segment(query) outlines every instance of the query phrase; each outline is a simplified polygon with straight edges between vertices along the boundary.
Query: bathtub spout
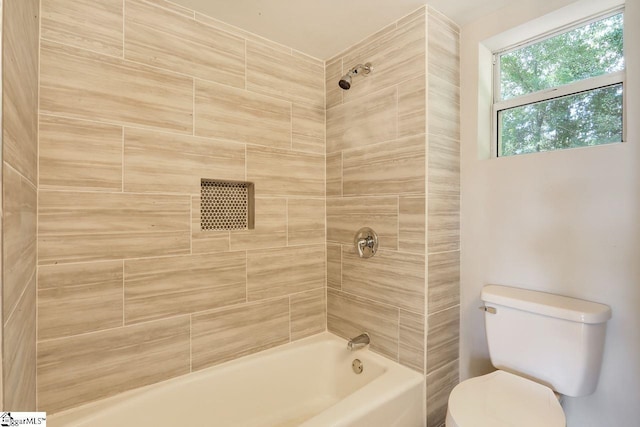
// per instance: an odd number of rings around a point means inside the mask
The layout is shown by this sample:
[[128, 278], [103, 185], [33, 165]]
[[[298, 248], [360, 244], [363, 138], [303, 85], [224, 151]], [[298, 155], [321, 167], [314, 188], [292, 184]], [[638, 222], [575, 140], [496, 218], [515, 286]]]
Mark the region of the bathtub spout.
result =
[[347, 346], [350, 351], [353, 351], [364, 347], [369, 344], [370, 344], [370, 338], [369, 333], [365, 332], [360, 335], [349, 340], [349, 341]]

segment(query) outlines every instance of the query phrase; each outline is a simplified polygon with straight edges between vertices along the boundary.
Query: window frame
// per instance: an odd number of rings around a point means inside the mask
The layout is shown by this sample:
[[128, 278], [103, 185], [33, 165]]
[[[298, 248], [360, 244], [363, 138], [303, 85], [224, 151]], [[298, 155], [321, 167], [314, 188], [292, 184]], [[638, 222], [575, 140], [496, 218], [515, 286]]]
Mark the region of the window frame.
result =
[[[626, 142], [626, 99], [624, 93], [626, 77], [626, 61], [624, 69], [620, 71], [589, 78], [511, 98], [506, 100], [501, 99], [500, 56], [512, 52], [557, 36], [583, 26], [620, 14], [624, 14], [626, 8], [622, 5], [554, 29], [512, 45], [492, 51], [492, 99], [491, 112], [492, 116], [491, 125], [491, 157], [495, 158], [504, 157], [515, 157], [501, 155], [500, 139], [499, 130], [501, 126], [500, 112], [510, 109], [543, 102], [567, 96], [574, 95], [616, 85], [622, 85], [623, 91], [622, 126], [622, 142]], [[623, 56], [626, 48], [623, 38]], [[627, 25], [623, 18], [623, 28]]]

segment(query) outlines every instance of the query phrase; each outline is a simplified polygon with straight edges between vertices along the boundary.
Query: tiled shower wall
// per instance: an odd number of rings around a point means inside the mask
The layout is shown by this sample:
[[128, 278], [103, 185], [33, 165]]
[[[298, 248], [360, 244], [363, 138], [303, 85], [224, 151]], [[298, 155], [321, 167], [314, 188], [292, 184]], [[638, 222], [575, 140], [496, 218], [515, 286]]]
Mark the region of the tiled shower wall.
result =
[[2, 305], [1, 310], [3, 347], [1, 393], [0, 404], [2, 408], [17, 411], [32, 411], [36, 409], [36, 213], [37, 207], [38, 77], [39, 0], [3, 0], [3, 5], [2, 96], [2, 215]]
[[[424, 8], [390, 25], [326, 63], [327, 141], [327, 243], [328, 329], [346, 338], [368, 330], [372, 340], [371, 348], [426, 375], [427, 426], [435, 427], [444, 423], [448, 393], [458, 380], [459, 278], [459, 55], [458, 29], [447, 18], [430, 8]], [[372, 259], [359, 259], [353, 251], [353, 235], [362, 226], [372, 227], [380, 236], [380, 250]], [[374, 71], [369, 77], [357, 77], [349, 91], [342, 91], [337, 84], [340, 77], [357, 63], [373, 62]]]
[[[38, 253], [38, 407], [51, 413], [130, 389], [200, 369], [325, 330], [325, 124], [324, 63], [162, 0], [42, 0], [41, 40]], [[200, 231], [200, 178], [255, 182], [256, 230], [223, 232]]]

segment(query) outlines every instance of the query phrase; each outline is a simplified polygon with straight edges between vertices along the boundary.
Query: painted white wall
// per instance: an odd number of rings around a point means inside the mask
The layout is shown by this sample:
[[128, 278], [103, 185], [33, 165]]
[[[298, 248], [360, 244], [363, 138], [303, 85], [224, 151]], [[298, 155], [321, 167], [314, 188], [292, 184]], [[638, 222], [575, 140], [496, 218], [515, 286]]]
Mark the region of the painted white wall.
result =
[[613, 308], [613, 319], [608, 323], [605, 353], [598, 389], [593, 395], [581, 398], [567, 398], [564, 405], [569, 427], [599, 427], [640, 425], [640, 47], [640, 0], [627, 0], [625, 16], [627, 79], [625, 87], [627, 127], [627, 143], [486, 160], [488, 124], [478, 118], [478, 58], [479, 44], [499, 34], [570, 4], [571, 0], [524, 0], [463, 27], [461, 31], [461, 144], [462, 211], [461, 216], [461, 380], [493, 371], [489, 359], [479, 295], [484, 284], [501, 284], [552, 292], [608, 304]]

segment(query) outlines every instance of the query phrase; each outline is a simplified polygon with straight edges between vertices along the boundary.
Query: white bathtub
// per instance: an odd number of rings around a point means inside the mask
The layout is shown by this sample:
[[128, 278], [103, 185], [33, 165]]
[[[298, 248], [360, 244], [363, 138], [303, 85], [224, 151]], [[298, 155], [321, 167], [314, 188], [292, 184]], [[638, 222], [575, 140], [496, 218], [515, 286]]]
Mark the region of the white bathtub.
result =
[[[346, 341], [326, 332], [318, 335], [154, 385], [128, 392], [48, 417], [48, 426], [53, 427], [73, 426], [82, 427], [146, 427], [196, 426], [201, 427], [277, 427], [293, 426], [316, 427], [416, 427], [426, 425], [423, 413], [423, 376], [366, 349], [347, 351]], [[353, 372], [352, 362], [356, 357], [363, 362], [364, 370], [360, 375]]]

